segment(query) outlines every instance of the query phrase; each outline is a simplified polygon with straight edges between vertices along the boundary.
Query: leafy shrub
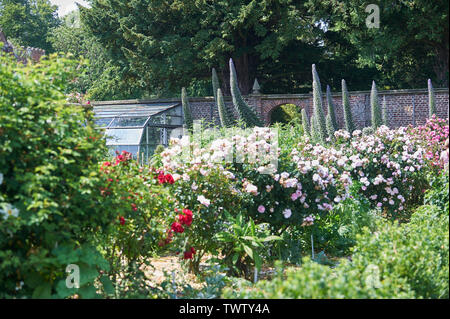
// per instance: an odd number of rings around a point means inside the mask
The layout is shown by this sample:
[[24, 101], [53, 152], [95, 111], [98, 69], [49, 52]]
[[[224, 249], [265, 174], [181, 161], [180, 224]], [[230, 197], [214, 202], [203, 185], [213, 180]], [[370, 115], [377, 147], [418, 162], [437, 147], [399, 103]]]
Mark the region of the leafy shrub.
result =
[[357, 236], [357, 244], [354, 249], [351, 263], [345, 259], [336, 267], [332, 268], [315, 263], [305, 259], [301, 269], [289, 269], [285, 274], [281, 269], [272, 281], [262, 281], [253, 286], [249, 283], [224, 289], [223, 297], [228, 298], [449, 298], [449, 216], [434, 206], [423, 206], [413, 214], [410, 224], [399, 225], [396, 223], [379, 221], [377, 232], [371, 232], [367, 227], [361, 235]]
[[[340, 255], [348, 254], [350, 250], [356, 243], [356, 236], [361, 233], [364, 227], [369, 228], [373, 232], [376, 228], [376, 223], [381, 217], [377, 210], [371, 209], [369, 201], [361, 195], [355, 194], [356, 197], [346, 199], [337, 205], [325, 216], [316, 220], [314, 224], [314, 244], [317, 249], [325, 249], [329, 253]], [[310, 247], [309, 237], [304, 238]], [[358, 188], [355, 184], [353, 188]]]
[[374, 132], [374, 131], [373, 127], [364, 127], [362, 130], [362, 134], [366, 136], [372, 135]]
[[412, 216], [410, 223], [399, 225], [395, 223], [381, 223], [377, 232], [373, 233], [367, 230], [358, 239], [358, 244], [354, 247], [353, 262], [356, 268], [362, 270], [373, 264], [377, 266], [381, 281], [389, 279], [393, 285], [401, 286], [406, 282], [414, 292], [416, 297], [429, 298], [449, 298], [449, 219], [448, 214], [444, 214], [438, 207], [425, 205], [419, 208]]
[[[223, 245], [214, 235], [228, 229], [226, 223], [227, 219], [225, 215], [227, 213], [235, 216], [241, 209], [241, 205], [242, 199], [237, 189], [234, 188], [230, 180], [227, 176], [229, 172], [206, 167], [198, 170], [190, 170], [182, 174], [174, 174], [176, 181], [171, 190], [171, 193], [175, 200], [172, 209], [177, 214], [171, 222], [172, 224], [170, 234], [174, 242], [173, 246], [177, 247], [177, 251], [184, 260], [188, 261], [189, 266], [192, 271], [198, 272], [200, 261], [205, 254], [211, 254], [216, 257], [221, 251], [224, 252]], [[192, 221], [185, 222], [186, 211], [191, 217]]]
[[40, 64], [24, 66], [13, 61], [8, 57], [0, 56], [0, 173], [2, 180], [0, 187], [0, 296], [5, 297], [31, 296], [35, 297], [66, 296], [66, 292], [57, 285], [66, 279], [65, 269], [68, 264], [77, 262], [81, 269], [81, 281], [80, 294], [90, 296], [94, 293], [93, 279], [99, 268], [105, 269], [108, 265], [90, 244], [94, 234], [100, 231], [113, 220], [113, 211], [98, 204], [101, 200], [100, 189], [102, 182], [98, 172], [97, 164], [106, 152], [100, 133], [94, 129], [91, 115], [79, 106], [67, 106], [63, 93], [66, 83], [75, 77], [77, 63], [57, 56], [42, 60]]
[[408, 133], [412, 141], [417, 145], [422, 147], [425, 151], [425, 156], [428, 165], [435, 169], [437, 172], [443, 168], [443, 164], [440, 160], [441, 152], [444, 150], [443, 147], [446, 141], [449, 137], [449, 129], [448, 120], [438, 118], [434, 115], [422, 126], [408, 128]]
[[366, 273], [361, 273], [357, 270], [351, 267], [349, 262], [344, 260], [337, 268], [333, 269], [328, 266], [322, 265], [305, 258], [303, 263], [301, 269], [289, 268], [285, 272], [279, 267], [278, 274], [271, 280], [263, 280], [252, 286], [249, 282], [244, 282], [239, 285], [235, 285], [230, 288], [228, 287], [223, 290], [222, 298], [278, 299], [327, 299], [334, 298], [338, 299], [347, 298], [411, 298], [415, 295], [410, 291], [404, 291], [399, 287], [392, 286], [387, 282], [377, 288], [374, 287], [370, 271]]
[[432, 176], [430, 184], [431, 188], [427, 192], [425, 195], [425, 204], [437, 206], [445, 212], [449, 213], [449, 175], [448, 171], [442, 171], [441, 174], [436, 177]]
[[131, 154], [124, 151], [118, 154], [112, 162], [106, 161], [101, 164], [99, 169], [103, 184], [100, 191], [102, 196], [101, 205], [106, 209], [111, 209], [113, 214], [115, 214], [113, 222], [104, 230], [96, 234], [95, 239], [98, 247], [110, 265], [110, 269], [104, 272], [105, 276], [104, 282], [109, 281], [114, 288], [114, 293], [110, 291], [103, 291], [107, 295], [112, 295], [116, 297], [130, 297], [129, 288], [134, 286], [135, 291], [133, 296], [138, 296], [137, 290], [145, 292], [146, 286], [140, 287], [145, 281], [136, 282], [137, 277], [144, 277], [139, 265], [145, 265], [148, 258], [163, 251], [168, 243], [167, 238], [167, 230], [175, 214], [170, 208], [174, 201], [169, 195], [168, 189], [173, 186], [174, 181], [171, 175], [152, 170], [147, 167], [141, 167], [137, 161], [131, 159]]
[[284, 104], [274, 109], [271, 115], [271, 122], [272, 124], [277, 123], [283, 123], [287, 124], [293, 121], [301, 122], [302, 120], [302, 115], [300, 110], [299, 107], [294, 104]]
[[216, 237], [223, 245], [222, 251], [225, 257], [219, 262], [229, 268], [231, 274], [250, 276], [250, 265], [253, 265], [260, 272], [263, 261], [262, 253], [265, 248], [265, 243], [282, 239], [277, 236], [271, 236], [265, 224], [255, 225], [254, 221], [249, 217], [245, 218], [243, 214], [239, 213], [236, 217], [226, 214], [227, 220], [230, 224], [226, 230], [216, 234]]

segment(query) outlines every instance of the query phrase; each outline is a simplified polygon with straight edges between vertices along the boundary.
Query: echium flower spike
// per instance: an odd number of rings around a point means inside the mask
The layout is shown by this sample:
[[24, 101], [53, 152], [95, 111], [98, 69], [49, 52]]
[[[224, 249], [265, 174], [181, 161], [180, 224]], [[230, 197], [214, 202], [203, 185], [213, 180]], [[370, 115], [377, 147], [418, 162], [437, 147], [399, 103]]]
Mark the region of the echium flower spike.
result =
[[315, 64], [312, 65], [313, 85], [313, 109], [314, 117], [317, 123], [317, 131], [320, 142], [325, 142], [328, 135], [326, 128], [326, 121], [323, 109], [322, 96], [321, 86], [319, 77], [316, 70]]
[[239, 119], [243, 120], [245, 124], [249, 127], [259, 126], [263, 127], [263, 123], [256, 112], [245, 102], [238, 87], [237, 77], [235, 68], [232, 58], [229, 62], [230, 70], [230, 86], [233, 104], [238, 114]]
[[355, 130], [354, 124], [353, 122], [352, 115], [349, 98], [348, 92], [345, 80], [343, 78], [342, 83], [342, 102], [344, 114], [345, 128], [350, 134]]

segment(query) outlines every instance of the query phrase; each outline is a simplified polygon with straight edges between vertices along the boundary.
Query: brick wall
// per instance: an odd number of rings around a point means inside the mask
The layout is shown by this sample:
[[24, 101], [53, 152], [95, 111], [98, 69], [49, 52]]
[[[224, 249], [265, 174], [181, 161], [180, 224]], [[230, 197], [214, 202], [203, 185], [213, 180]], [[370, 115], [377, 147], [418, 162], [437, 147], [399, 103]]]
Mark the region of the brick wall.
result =
[[[419, 89], [415, 90], [400, 90], [378, 91], [380, 106], [385, 101], [389, 118], [389, 126], [393, 128], [401, 126], [414, 125], [420, 125], [424, 123], [428, 117], [428, 93], [427, 89]], [[264, 120], [266, 124], [270, 124], [271, 115], [274, 109], [284, 104], [294, 104], [306, 109], [308, 116], [311, 117], [313, 107], [312, 94], [272, 95], [255, 94], [244, 97], [247, 102], [259, 113]], [[353, 119], [357, 128], [362, 128], [370, 125], [371, 121], [370, 102], [370, 91], [356, 91], [348, 93], [352, 111]], [[200, 98], [189, 98], [192, 113], [194, 120], [204, 119], [207, 122], [211, 122], [216, 125], [220, 125], [219, 115], [213, 97], [202, 97]], [[449, 89], [435, 89], [437, 115], [442, 118], [448, 118], [449, 98]], [[342, 98], [341, 94], [332, 94], [333, 99], [335, 106], [337, 121], [340, 128], [344, 128], [344, 123], [342, 103]], [[182, 103], [179, 98], [173, 98], [171, 99], [135, 100], [123, 101], [115, 101], [115, 103], [147, 103], [170, 102]], [[237, 116], [232, 103], [231, 97], [225, 97], [224, 99], [227, 107]], [[325, 115], [327, 111], [325, 94], [323, 97]]]
[[[411, 124], [418, 125], [424, 124], [428, 116], [428, 93], [427, 89], [418, 89], [414, 90], [400, 90], [378, 91], [379, 102], [382, 107], [385, 101], [389, 120], [389, 126], [394, 128]], [[245, 97], [246, 101], [262, 116], [266, 124], [270, 123], [271, 114], [274, 109], [283, 104], [294, 104], [306, 109], [308, 116], [311, 117], [313, 105], [312, 94], [297, 94], [293, 95], [250, 95]], [[370, 100], [370, 91], [356, 91], [354, 92], [349, 92], [349, 98], [352, 111], [353, 119], [357, 128], [362, 128], [370, 125], [371, 121]], [[194, 119], [204, 118], [211, 121], [211, 106], [213, 111], [213, 116], [216, 124], [219, 124], [217, 109], [214, 106], [214, 102], [213, 98], [200, 98], [191, 100], [191, 106]], [[449, 93], [448, 89], [435, 89], [437, 115], [442, 118], [448, 118], [449, 98]], [[344, 128], [344, 121], [341, 94], [332, 94], [339, 128]], [[225, 98], [226, 106], [234, 110], [230, 97]], [[325, 115], [327, 112], [325, 94], [323, 97], [324, 109]]]

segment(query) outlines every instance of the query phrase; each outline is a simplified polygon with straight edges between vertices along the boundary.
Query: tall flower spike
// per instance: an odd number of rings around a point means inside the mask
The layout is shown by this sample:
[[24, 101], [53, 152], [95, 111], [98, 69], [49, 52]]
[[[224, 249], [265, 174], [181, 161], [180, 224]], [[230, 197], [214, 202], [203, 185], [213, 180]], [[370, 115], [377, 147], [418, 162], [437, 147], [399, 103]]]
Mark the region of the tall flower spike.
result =
[[371, 105], [371, 121], [374, 132], [376, 131], [378, 127], [382, 125], [382, 116], [378, 100], [378, 94], [376, 86], [375, 81], [372, 82], [371, 95], [370, 101]]
[[191, 113], [190, 105], [188, 99], [186, 91], [186, 90], [183, 86], [182, 91], [181, 97], [182, 99], [182, 107], [184, 118], [184, 119], [186, 126], [191, 133], [193, 129], [193, 121]]
[[342, 83], [342, 103], [344, 112], [345, 128], [350, 134], [354, 131], [355, 128], [353, 122], [351, 109], [350, 105], [348, 92], [345, 80], [343, 78]]
[[245, 102], [238, 87], [237, 77], [235, 67], [232, 59], [229, 60], [230, 74], [230, 85], [233, 103], [236, 110], [239, 116], [239, 118], [243, 120], [246, 125], [250, 127], [257, 126], [263, 126], [263, 123], [256, 112]]
[[316, 70], [315, 64], [312, 65], [313, 85], [313, 109], [314, 117], [316, 122], [315, 124], [317, 131], [317, 136], [321, 142], [325, 142], [328, 135], [326, 128], [326, 121], [323, 109], [322, 94], [320, 80]]
[[435, 98], [434, 89], [432, 85], [431, 79], [428, 79], [428, 89], [429, 107], [429, 118], [431, 118], [433, 114], [436, 114], [436, 107]]
[[331, 90], [328, 84], [327, 86], [327, 95], [326, 93], [327, 99], [327, 104], [328, 108], [327, 109], [326, 124], [327, 130], [329, 137], [333, 138], [334, 137], [334, 133], [337, 129], [337, 122], [336, 118], [334, 105], [333, 100], [331, 94]]

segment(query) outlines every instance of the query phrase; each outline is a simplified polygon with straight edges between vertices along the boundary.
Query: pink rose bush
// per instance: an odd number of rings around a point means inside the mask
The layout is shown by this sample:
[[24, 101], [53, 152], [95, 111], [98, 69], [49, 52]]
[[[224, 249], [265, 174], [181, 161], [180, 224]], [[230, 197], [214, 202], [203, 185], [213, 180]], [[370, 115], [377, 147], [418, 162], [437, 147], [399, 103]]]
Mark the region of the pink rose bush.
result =
[[[448, 137], [448, 126], [443, 125], [441, 120], [431, 119], [427, 127], [440, 127], [438, 138], [431, 138], [429, 144], [418, 141], [425, 130], [418, 128], [414, 130], [407, 128], [392, 129], [382, 126], [373, 135], [363, 135], [356, 130], [352, 135], [342, 129], [335, 133], [336, 141], [334, 145], [325, 146], [312, 144], [307, 137], [303, 137], [293, 145], [282, 146], [290, 151], [278, 157], [277, 168], [270, 160], [269, 154], [282, 154], [277, 143], [271, 143], [274, 139], [274, 133], [268, 128], [254, 128], [248, 134], [217, 139], [201, 148], [198, 141], [191, 143], [187, 140], [172, 139], [172, 146], [162, 153], [163, 169], [182, 175], [197, 171], [199, 176], [206, 176], [213, 171], [218, 171], [228, 180], [231, 188], [239, 193], [248, 206], [248, 214], [260, 220], [274, 225], [291, 224], [302, 224], [306, 216], [326, 214], [337, 204], [351, 196], [350, 188], [355, 188], [377, 208], [389, 215], [401, 214], [408, 205], [413, 205], [421, 195], [423, 187], [423, 170], [434, 163], [434, 156], [431, 160], [427, 155], [430, 147], [440, 154], [437, 142]], [[193, 160], [183, 162], [183, 147], [192, 150]], [[197, 186], [201, 183], [195, 179], [187, 179], [188, 184]], [[205, 204], [206, 197], [199, 194], [200, 203]], [[284, 213], [289, 209], [291, 214]]]
[[[432, 167], [440, 169], [445, 165], [446, 158], [442, 155], [442, 151], [445, 151], [444, 145], [447, 140], [448, 142], [449, 134], [449, 128], [448, 121], [443, 119], [437, 118], [434, 114], [424, 125], [416, 127], [409, 127], [408, 132], [410, 137], [413, 142], [421, 145], [426, 151], [425, 156], [427, 160]], [[447, 163], [448, 161], [448, 154], [447, 156]]]

